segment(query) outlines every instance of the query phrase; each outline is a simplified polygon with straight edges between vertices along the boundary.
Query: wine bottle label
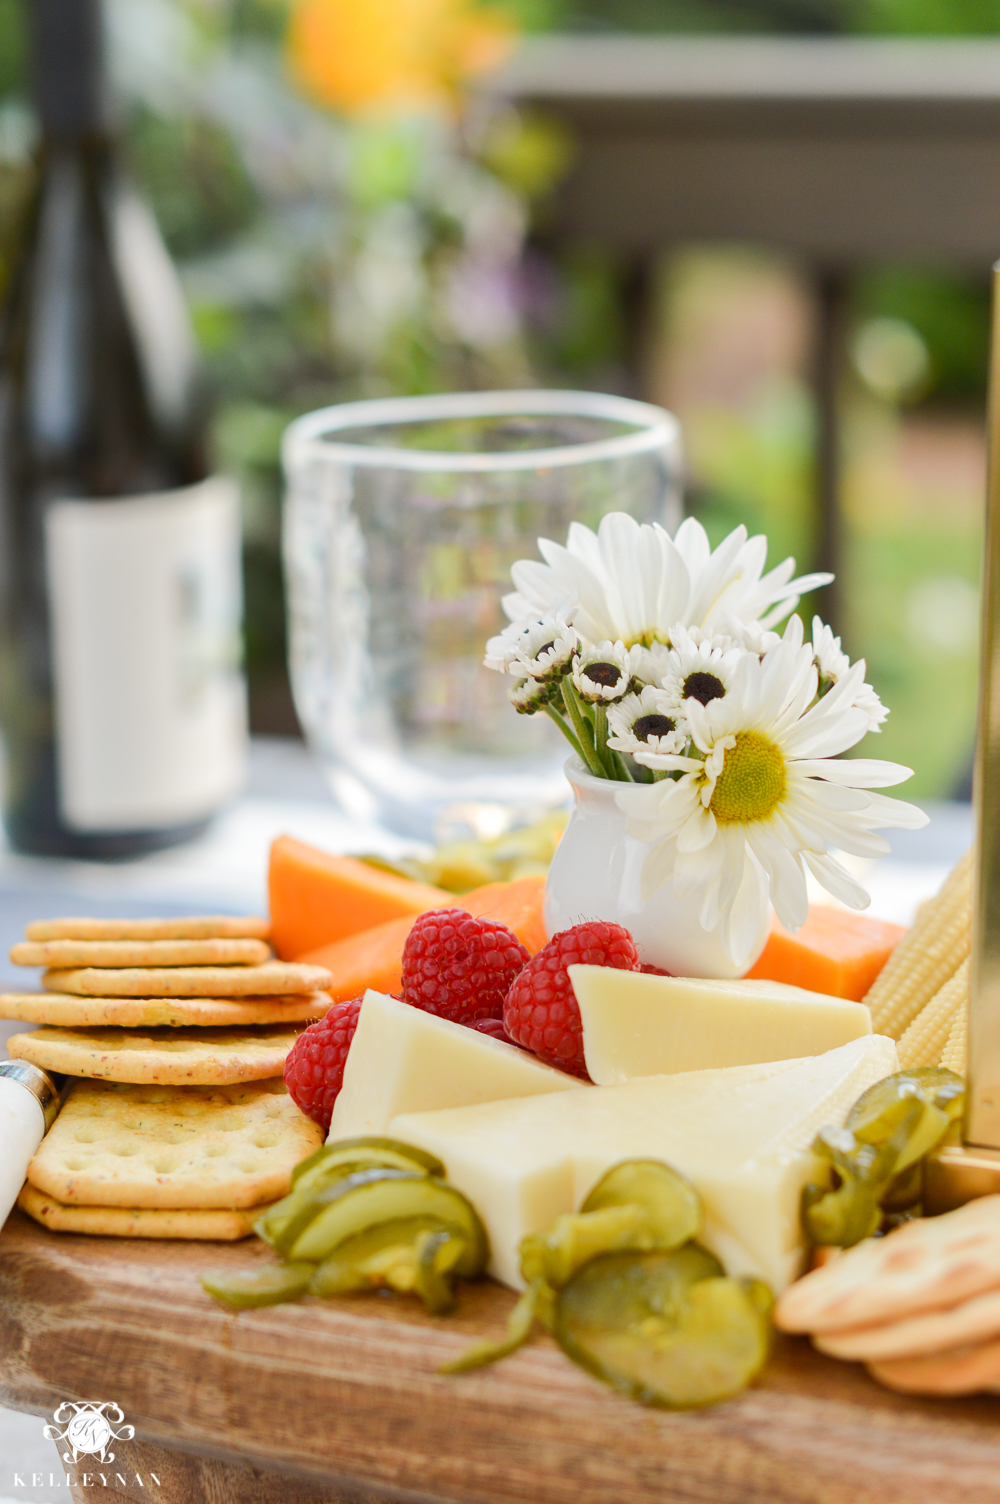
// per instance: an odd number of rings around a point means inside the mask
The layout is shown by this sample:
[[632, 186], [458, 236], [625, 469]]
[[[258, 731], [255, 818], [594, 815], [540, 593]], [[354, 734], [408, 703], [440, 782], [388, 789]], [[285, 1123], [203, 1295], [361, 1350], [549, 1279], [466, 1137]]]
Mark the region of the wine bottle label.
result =
[[239, 790], [244, 769], [246, 722], [245, 690], [240, 669], [241, 582], [239, 504], [234, 483], [216, 476], [186, 489], [114, 500], [57, 500], [46, 513], [46, 558], [52, 640], [58, 790], [63, 821], [82, 832], [154, 829], [196, 820], [211, 813]]

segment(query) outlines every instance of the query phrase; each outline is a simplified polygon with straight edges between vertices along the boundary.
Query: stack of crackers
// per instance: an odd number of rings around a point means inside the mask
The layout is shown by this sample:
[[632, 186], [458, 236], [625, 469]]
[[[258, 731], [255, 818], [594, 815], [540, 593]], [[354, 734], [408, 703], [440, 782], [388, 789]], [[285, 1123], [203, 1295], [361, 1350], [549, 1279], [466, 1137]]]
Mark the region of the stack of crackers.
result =
[[942, 1216], [908, 1222], [883, 1238], [869, 1239], [844, 1252], [788, 1288], [775, 1306], [775, 1322], [784, 1331], [810, 1333], [817, 1349], [840, 1359], [864, 1362], [872, 1376], [889, 1387], [907, 1393], [958, 1395], [976, 1392], [1000, 1393], [1000, 1195], [978, 1199]]
[[258, 918], [200, 917], [165, 920], [64, 919], [32, 923], [10, 954], [15, 964], [44, 967], [41, 992], [0, 995], [0, 1016], [43, 1026], [8, 1039], [9, 1054], [67, 1078], [62, 1111], [31, 1163], [18, 1204], [51, 1230], [146, 1237], [233, 1239], [248, 1235], [262, 1208], [288, 1192], [292, 1168], [322, 1142], [322, 1130], [298, 1110], [281, 1081], [285, 1058], [302, 1029], [328, 1009], [330, 974], [320, 967], [276, 961], [267, 942], [269, 924]]

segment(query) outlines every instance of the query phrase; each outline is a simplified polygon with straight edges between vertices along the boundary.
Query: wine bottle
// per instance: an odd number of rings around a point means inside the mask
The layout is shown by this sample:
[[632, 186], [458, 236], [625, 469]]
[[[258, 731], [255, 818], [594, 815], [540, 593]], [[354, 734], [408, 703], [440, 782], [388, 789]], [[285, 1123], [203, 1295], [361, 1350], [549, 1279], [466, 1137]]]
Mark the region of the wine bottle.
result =
[[193, 339], [179, 283], [150, 212], [122, 175], [107, 99], [100, 0], [30, 0], [35, 97], [41, 129], [36, 184], [0, 316], [0, 722], [4, 751], [3, 817], [9, 840], [19, 850], [103, 859], [126, 857], [189, 838], [238, 791], [246, 744], [245, 690], [240, 667], [241, 590], [238, 499], [232, 482], [208, 472]]

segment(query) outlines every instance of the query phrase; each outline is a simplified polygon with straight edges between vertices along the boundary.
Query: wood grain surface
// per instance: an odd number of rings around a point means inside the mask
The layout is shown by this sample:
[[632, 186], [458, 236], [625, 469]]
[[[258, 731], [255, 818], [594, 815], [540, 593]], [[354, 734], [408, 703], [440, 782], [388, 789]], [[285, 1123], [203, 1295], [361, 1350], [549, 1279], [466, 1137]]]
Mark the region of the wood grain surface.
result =
[[[1000, 1400], [913, 1400], [882, 1391], [857, 1367], [821, 1357], [802, 1340], [781, 1340], [762, 1382], [734, 1400], [703, 1411], [675, 1413], [646, 1409], [620, 1398], [578, 1369], [544, 1336], [500, 1366], [463, 1377], [441, 1377], [434, 1370], [477, 1334], [499, 1332], [513, 1297], [490, 1282], [465, 1289], [457, 1313], [435, 1320], [401, 1297], [368, 1296], [229, 1314], [202, 1292], [197, 1275], [209, 1268], [246, 1267], [272, 1256], [262, 1244], [186, 1245], [48, 1234], [15, 1211], [0, 1236], [0, 1401], [48, 1416], [62, 1400], [113, 1399], [136, 1429], [137, 1457], [166, 1455], [187, 1482], [187, 1498], [278, 1502], [408, 1500], [452, 1504], [968, 1504], [1000, 1503]], [[239, 1475], [250, 1481], [242, 1492], [223, 1485]], [[274, 1477], [288, 1479], [284, 1494], [269, 1487]]]

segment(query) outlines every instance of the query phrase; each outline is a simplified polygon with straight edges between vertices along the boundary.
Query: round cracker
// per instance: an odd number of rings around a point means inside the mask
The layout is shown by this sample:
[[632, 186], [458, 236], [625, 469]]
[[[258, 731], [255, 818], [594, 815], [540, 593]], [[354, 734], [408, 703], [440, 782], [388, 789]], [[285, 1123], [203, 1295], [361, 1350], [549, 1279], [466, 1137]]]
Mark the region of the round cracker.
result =
[[774, 1320], [782, 1331], [823, 1333], [880, 1325], [931, 1310], [949, 1308], [959, 1302], [1000, 1286], [1000, 1194], [979, 1199], [939, 1217], [910, 1221], [881, 1239], [867, 1239], [819, 1269], [810, 1272], [784, 1292], [775, 1306]]
[[73, 1076], [138, 1084], [212, 1085], [265, 1079], [282, 1075], [285, 1059], [301, 1030], [291, 1025], [275, 1025], [257, 1029], [227, 1029], [171, 1028], [136, 1031], [119, 1028], [65, 1029], [44, 1026], [32, 1032], [11, 1036], [7, 1042], [10, 1057], [20, 1058], [49, 1071]]
[[815, 1347], [829, 1355], [849, 1361], [871, 1361], [928, 1355], [1000, 1337], [1000, 1288], [961, 1302], [948, 1310], [934, 1311], [882, 1325], [818, 1334], [814, 1338]]
[[150, 967], [258, 965], [271, 959], [270, 947], [260, 939], [233, 939], [88, 940], [60, 939], [42, 942], [18, 942], [10, 950], [10, 960], [17, 965], [56, 968], [79, 967], [143, 968]]
[[26, 1183], [18, 1196], [18, 1207], [51, 1231], [103, 1236], [206, 1241], [235, 1241], [251, 1235], [255, 1221], [267, 1210], [264, 1206], [243, 1210], [207, 1210], [191, 1209], [173, 1210], [80, 1206], [65, 1206]]
[[61, 1027], [229, 1027], [315, 1020], [325, 1015], [331, 1005], [330, 995], [323, 992], [285, 996], [233, 998], [105, 998], [45, 992], [0, 995], [0, 1018]]
[[243, 938], [270, 939], [270, 921], [254, 916], [193, 916], [189, 917], [136, 919], [62, 918], [33, 921], [26, 926], [25, 933], [28, 940], [42, 942], [57, 940], [161, 940]]
[[981, 1391], [995, 1392], [1000, 1384], [1000, 1340], [924, 1356], [903, 1358], [868, 1364], [868, 1372], [881, 1383], [899, 1392], [945, 1395], [963, 1395]]
[[88, 996], [161, 997], [232, 997], [310, 993], [328, 988], [333, 980], [326, 968], [298, 963], [272, 962], [251, 966], [143, 968], [104, 969], [99, 968], [48, 970], [41, 979], [46, 990]]

